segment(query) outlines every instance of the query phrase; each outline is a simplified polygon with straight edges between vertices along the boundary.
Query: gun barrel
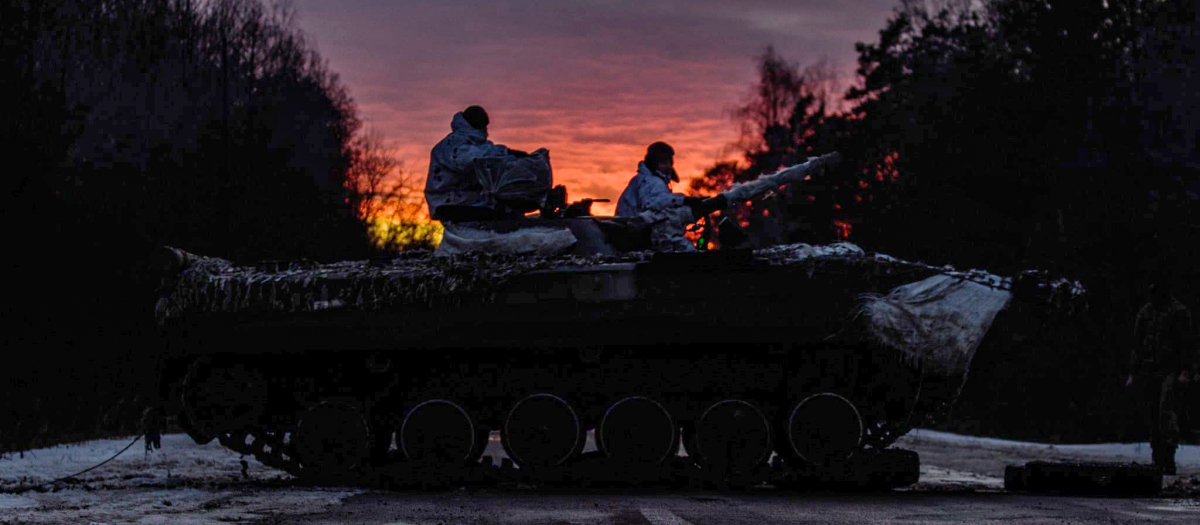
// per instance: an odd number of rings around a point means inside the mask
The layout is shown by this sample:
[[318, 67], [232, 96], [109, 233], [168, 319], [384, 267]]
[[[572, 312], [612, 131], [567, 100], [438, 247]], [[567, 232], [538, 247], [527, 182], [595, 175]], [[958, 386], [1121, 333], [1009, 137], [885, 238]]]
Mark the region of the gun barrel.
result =
[[[677, 206], [659, 210], [647, 210], [638, 215], [639, 221], [651, 227], [651, 244], [656, 251], [686, 251], [691, 247], [690, 242], [683, 236], [687, 226], [699, 218], [689, 206]], [[817, 157], [811, 158], [804, 163], [787, 167], [768, 175], [763, 175], [752, 181], [740, 184], [722, 193], [729, 203], [745, 201], [764, 194], [783, 185], [801, 182], [822, 166], [835, 164], [840, 161], [840, 155], [837, 151]]]
[[812, 158], [803, 163], [786, 167], [772, 174], [763, 175], [752, 181], [736, 185], [723, 193], [729, 202], [738, 202], [752, 199], [784, 185], [801, 182], [807, 177], [822, 167], [835, 165], [840, 162], [840, 153], [833, 152], [828, 154]]

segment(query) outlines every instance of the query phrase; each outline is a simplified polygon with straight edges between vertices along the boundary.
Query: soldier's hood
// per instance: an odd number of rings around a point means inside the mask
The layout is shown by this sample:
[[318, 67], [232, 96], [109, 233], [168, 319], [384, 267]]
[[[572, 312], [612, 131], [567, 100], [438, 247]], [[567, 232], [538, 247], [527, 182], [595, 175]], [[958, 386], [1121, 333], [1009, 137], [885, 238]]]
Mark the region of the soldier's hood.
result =
[[482, 131], [475, 128], [467, 122], [462, 112], [458, 112], [453, 116], [451, 124], [452, 132], [466, 135], [481, 142], [486, 140], [486, 134]]
[[670, 177], [655, 170], [651, 170], [645, 163], [645, 161], [640, 161], [638, 165], [638, 175], [645, 176], [652, 176], [660, 178], [670, 186], [671, 182]]

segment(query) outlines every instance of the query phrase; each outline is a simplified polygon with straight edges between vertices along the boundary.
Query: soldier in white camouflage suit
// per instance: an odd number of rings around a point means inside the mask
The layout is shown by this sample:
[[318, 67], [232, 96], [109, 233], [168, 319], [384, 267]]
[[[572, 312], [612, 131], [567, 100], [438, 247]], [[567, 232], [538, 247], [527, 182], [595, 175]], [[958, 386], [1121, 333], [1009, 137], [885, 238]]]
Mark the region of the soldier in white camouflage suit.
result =
[[685, 196], [671, 191], [671, 183], [680, 181], [673, 166], [674, 149], [664, 142], [655, 142], [649, 146], [643, 161], [639, 162], [637, 172], [619, 198], [616, 213], [616, 217], [639, 217], [651, 223], [651, 245], [655, 251], [696, 251], [696, 247], [685, 237], [684, 226], [715, 210], [724, 208], [726, 204], [725, 197], [720, 195], [711, 199]]
[[519, 217], [521, 213], [509, 214], [485, 197], [482, 186], [475, 172], [473, 162], [477, 159], [491, 157], [503, 157], [524, 158], [529, 154], [487, 141], [489, 118], [485, 110], [479, 106], [470, 106], [463, 111], [455, 114], [451, 123], [452, 132], [433, 148], [425, 189], [430, 215], [435, 220], [466, 221], [496, 219], [512, 216]]

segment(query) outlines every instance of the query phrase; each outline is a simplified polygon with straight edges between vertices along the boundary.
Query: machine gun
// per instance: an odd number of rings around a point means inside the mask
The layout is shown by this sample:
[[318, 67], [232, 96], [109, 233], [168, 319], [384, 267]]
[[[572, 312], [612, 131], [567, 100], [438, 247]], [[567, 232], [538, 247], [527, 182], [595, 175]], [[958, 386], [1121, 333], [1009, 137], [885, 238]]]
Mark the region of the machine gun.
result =
[[547, 192], [540, 209], [540, 218], [546, 219], [571, 218], [591, 216], [591, 205], [596, 202], [610, 202], [610, 199], [597, 199], [587, 198], [568, 203], [567, 196], [567, 190], [565, 186], [557, 185]]

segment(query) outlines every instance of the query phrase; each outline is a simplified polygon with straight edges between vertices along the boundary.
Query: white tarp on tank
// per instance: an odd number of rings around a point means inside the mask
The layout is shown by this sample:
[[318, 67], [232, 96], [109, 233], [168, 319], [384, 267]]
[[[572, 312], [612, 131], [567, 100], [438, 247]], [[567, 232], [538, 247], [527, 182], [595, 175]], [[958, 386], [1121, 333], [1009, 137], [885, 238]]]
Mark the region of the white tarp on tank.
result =
[[1006, 290], [972, 281], [961, 276], [942, 274], [897, 287], [884, 296], [868, 295], [861, 309], [866, 317], [867, 330], [878, 342], [904, 352], [908, 356], [922, 360], [926, 370], [948, 376], [965, 374], [975, 352], [997, 314], [1008, 304], [1012, 294]]
[[443, 238], [435, 253], [442, 256], [475, 252], [549, 256], [565, 253], [575, 245], [577, 240], [570, 230], [539, 227], [520, 229], [506, 234], [449, 223], [444, 223]]
[[525, 157], [518, 158], [508, 157], [490, 157], [475, 159], [474, 165], [481, 191], [482, 197], [487, 206], [495, 207], [500, 201], [519, 209], [535, 209], [541, 205], [547, 192], [553, 187], [553, 179], [548, 150], [539, 149]]

